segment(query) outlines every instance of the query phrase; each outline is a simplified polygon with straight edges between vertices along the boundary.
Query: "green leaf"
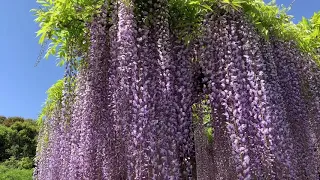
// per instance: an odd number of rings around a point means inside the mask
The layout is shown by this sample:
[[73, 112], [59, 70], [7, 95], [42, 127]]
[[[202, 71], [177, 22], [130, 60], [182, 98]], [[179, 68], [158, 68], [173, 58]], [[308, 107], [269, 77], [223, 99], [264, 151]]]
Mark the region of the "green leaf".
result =
[[60, 59], [60, 60], [57, 65], [57, 66], [62, 67], [65, 63], [66, 62], [62, 59]]
[[200, 6], [204, 7], [206, 10], [213, 11], [211, 7], [209, 5], [208, 5], [205, 4]]
[[191, 5], [200, 5], [200, 1], [192, 1], [188, 3]]
[[230, 0], [222, 0], [221, 2], [225, 4], [230, 4], [231, 3]]
[[37, 0], [36, 2], [40, 4], [46, 4], [47, 2], [43, 0]]
[[42, 34], [39, 40], [39, 44], [41, 44], [42, 45], [46, 37], [46, 33], [42, 33]]

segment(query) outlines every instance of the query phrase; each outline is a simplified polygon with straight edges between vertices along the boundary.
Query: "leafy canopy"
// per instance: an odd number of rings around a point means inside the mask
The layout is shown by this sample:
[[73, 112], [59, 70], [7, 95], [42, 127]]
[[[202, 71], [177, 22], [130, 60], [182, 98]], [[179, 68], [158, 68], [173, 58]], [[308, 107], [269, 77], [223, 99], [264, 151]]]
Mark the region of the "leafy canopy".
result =
[[51, 55], [56, 56], [60, 60], [59, 65], [63, 65], [65, 61], [75, 59], [76, 57], [80, 57], [85, 56], [88, 48], [87, 33], [86, 22], [89, 22], [92, 15], [98, 12], [103, 2], [102, 0], [36, 0], [40, 5], [40, 9], [33, 9], [31, 10], [37, 18], [34, 20], [39, 24], [40, 28], [37, 32], [37, 36], [40, 36], [39, 43], [42, 44], [47, 40], [51, 42], [50, 43], [45, 55], [45, 58], [47, 58]]
[[[314, 14], [314, 16], [310, 19], [303, 18], [297, 25], [292, 22], [293, 16], [286, 14], [290, 9], [283, 6], [277, 6], [275, 0], [267, 4], [262, 0], [169, 0], [169, 4], [171, 23], [172, 29], [179, 31], [180, 38], [188, 42], [199, 34], [201, 23], [205, 14], [209, 12], [215, 13], [219, 13], [220, 10], [230, 11], [243, 11], [252, 22], [264, 38], [268, 39], [270, 32], [278, 38], [289, 40], [294, 40], [300, 49], [304, 52], [312, 55], [315, 61], [320, 62], [319, 52], [316, 51], [320, 49], [320, 12]], [[55, 56], [60, 60], [58, 65], [62, 65], [67, 61], [84, 58], [86, 57], [89, 45], [88, 38], [88, 30], [85, 23], [90, 22], [93, 15], [99, 12], [99, 11], [105, 0], [36, 0], [40, 5], [40, 9], [32, 9], [36, 17], [35, 21], [39, 24], [40, 28], [36, 36], [40, 36], [39, 43], [42, 44], [46, 41], [51, 41], [44, 57], [47, 58], [51, 55]]]

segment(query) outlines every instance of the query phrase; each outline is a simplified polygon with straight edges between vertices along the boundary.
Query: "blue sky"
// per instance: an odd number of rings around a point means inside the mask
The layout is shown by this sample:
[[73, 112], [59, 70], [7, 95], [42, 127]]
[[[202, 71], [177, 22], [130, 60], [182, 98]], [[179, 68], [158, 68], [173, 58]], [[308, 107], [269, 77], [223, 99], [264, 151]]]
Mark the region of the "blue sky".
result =
[[[293, 3], [292, 9], [287, 13], [295, 17], [293, 21], [296, 23], [297, 22], [301, 20], [302, 16], [309, 18], [316, 12], [320, 11], [320, 0], [295, 0], [294, 5]], [[276, 0], [277, 4], [282, 5], [280, 4], [284, 4], [287, 8], [293, 1], [294, 0]], [[270, 0], [265, 0], [265, 2], [270, 2]]]
[[[39, 54], [40, 48], [38, 44], [38, 40], [35, 36], [35, 32], [38, 30], [38, 26], [34, 21], [34, 16], [30, 13], [30, 9], [39, 7], [34, 0], [10, 0], [1, 2], [0, 11], [0, 41], [0, 64], [1, 68], [0, 73], [0, 115], [9, 116], [21, 116], [27, 118], [36, 118], [46, 97], [45, 91], [54, 83], [63, 76], [63, 68], [56, 67], [56, 61], [54, 57], [49, 58], [49, 60], [43, 60], [36, 68], [34, 65]], [[295, 22], [299, 21], [302, 16], [311, 17], [315, 11], [320, 11], [320, 0], [296, 0], [290, 13], [295, 16]], [[291, 0], [278, 0], [276, 3], [288, 5], [293, 1]]]
[[38, 40], [35, 33], [38, 29], [38, 25], [34, 21], [34, 17], [30, 10], [30, 9], [39, 7], [34, 0], [10, 0], [6, 1], [1, 1], [0, 10], [0, 56], [0, 64], [1, 68], [0, 73], [0, 115], [9, 116], [21, 116], [27, 118], [36, 118], [46, 97], [45, 93], [48, 88], [59, 79], [63, 77], [63, 68], [56, 67], [56, 58], [54, 57], [48, 60], [43, 60], [36, 68], [34, 66], [40, 51], [40, 45], [38, 45]]

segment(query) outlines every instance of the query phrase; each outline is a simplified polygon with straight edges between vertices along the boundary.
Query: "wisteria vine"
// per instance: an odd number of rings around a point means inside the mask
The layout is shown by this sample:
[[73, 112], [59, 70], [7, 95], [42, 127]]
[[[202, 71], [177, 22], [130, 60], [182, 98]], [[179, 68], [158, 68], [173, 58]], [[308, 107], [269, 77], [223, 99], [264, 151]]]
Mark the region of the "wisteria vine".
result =
[[[85, 58], [74, 65], [67, 66], [63, 96], [54, 108], [52, 113], [47, 115], [40, 131], [34, 178], [40, 180], [48, 179], [97, 180], [146, 179], [197, 179], [201, 180], [230, 179], [248, 180], [253, 179], [306, 179], [315, 180], [319, 179], [320, 157], [320, 69], [311, 55], [301, 51], [295, 42], [278, 39], [276, 33], [270, 32], [271, 36], [265, 39], [242, 11], [226, 10], [217, 5], [215, 13], [206, 13], [196, 33], [190, 29], [193, 38], [184, 41], [188, 27], [183, 28], [174, 26], [171, 21], [175, 21], [168, 0], [119, 0], [112, 0], [104, 3], [97, 14], [86, 24], [89, 48]], [[76, 62], [69, 60], [67, 64]]]

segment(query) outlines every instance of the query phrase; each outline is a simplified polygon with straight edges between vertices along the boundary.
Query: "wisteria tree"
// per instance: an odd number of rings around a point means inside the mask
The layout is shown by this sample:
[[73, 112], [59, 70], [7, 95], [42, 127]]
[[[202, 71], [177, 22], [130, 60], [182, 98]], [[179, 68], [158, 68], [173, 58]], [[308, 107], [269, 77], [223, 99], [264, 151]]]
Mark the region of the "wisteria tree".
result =
[[248, 180], [253, 179], [277, 180], [276, 179], [318, 180], [320, 175], [320, 58], [318, 50], [320, 46], [320, 13], [316, 13], [310, 20], [304, 18], [299, 24], [292, 24], [290, 15], [285, 14], [289, 9], [279, 9], [274, 2], [267, 4], [260, 0], [120, 0], [38, 0], [42, 8], [34, 9], [40, 28], [38, 32], [42, 46], [50, 42], [45, 57], [52, 55], [58, 56], [59, 65], [66, 67], [65, 77], [48, 90], [48, 98], [38, 120], [41, 125], [34, 175], [34, 179], [43, 180], [53, 179], [92, 180], [152, 179], [156, 180], [195, 179], [203, 180], [228, 179]]

